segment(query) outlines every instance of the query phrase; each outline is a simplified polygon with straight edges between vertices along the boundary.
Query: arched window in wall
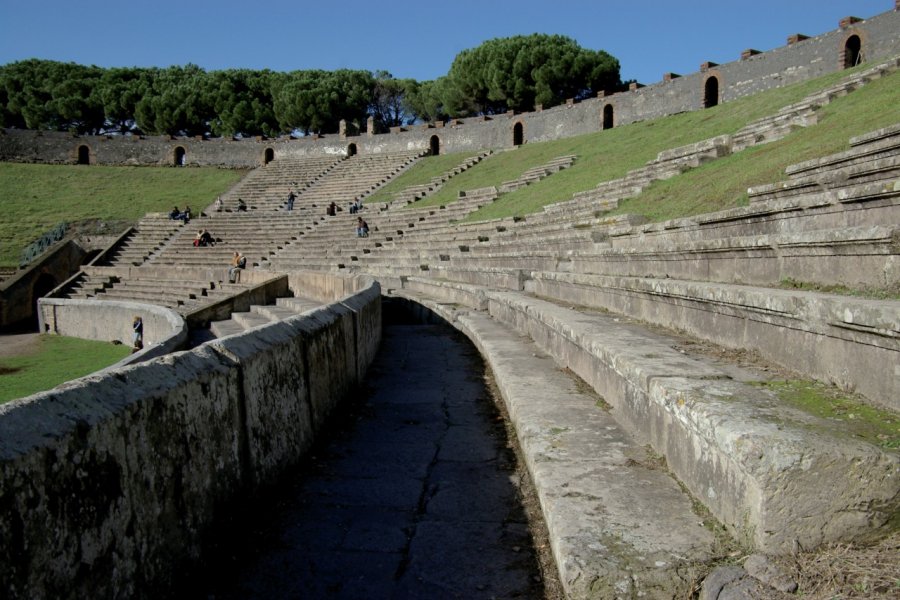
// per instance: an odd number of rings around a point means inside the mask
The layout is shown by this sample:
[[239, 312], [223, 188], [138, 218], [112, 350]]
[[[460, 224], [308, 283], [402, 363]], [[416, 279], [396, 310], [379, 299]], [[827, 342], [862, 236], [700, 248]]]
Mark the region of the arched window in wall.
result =
[[430, 152], [431, 156], [436, 156], [440, 154], [440, 140], [437, 135], [433, 135], [430, 139], [429, 146], [430, 144]]
[[186, 163], [186, 153], [184, 147], [179, 146], [174, 149], [174, 166], [184, 166]]
[[513, 128], [513, 146], [521, 146], [524, 142], [524, 130], [522, 122], [517, 122]]
[[862, 62], [862, 45], [860, 37], [857, 35], [852, 35], [846, 40], [843, 51], [844, 57], [844, 61], [843, 68], [850, 68], [856, 66]]
[[274, 150], [271, 148], [266, 148], [264, 154], [264, 164], [268, 164], [270, 162], [274, 160]]
[[602, 122], [602, 129], [604, 130], [613, 128], [614, 124], [614, 110], [612, 104], [607, 104], [603, 107]]
[[347, 146], [347, 156], [350, 157], [355, 156], [357, 153], [357, 147], [355, 143], [352, 143]]
[[705, 82], [704, 87], [703, 108], [709, 108], [718, 105], [719, 101], [719, 83], [718, 78], [714, 76], [709, 76]]
[[77, 164], [82, 165], [90, 165], [90, 148], [86, 145], [81, 145], [78, 147]]

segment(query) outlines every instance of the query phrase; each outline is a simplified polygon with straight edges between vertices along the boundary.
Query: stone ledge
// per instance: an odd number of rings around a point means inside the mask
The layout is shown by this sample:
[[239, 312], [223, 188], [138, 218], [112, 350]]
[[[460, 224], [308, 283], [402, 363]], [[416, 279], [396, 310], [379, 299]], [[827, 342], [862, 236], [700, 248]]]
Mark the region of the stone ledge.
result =
[[597, 405], [597, 396], [579, 390], [577, 380], [561, 371], [554, 362], [530, 342], [483, 314], [460, 311], [415, 293], [403, 291], [397, 295], [413, 301], [447, 320], [470, 338], [488, 362], [516, 430], [516, 436], [539, 497], [560, 579], [568, 598], [641, 597], [651, 599], [667, 599], [690, 587], [692, 576], [713, 553], [713, 537], [692, 509], [691, 500], [672, 477], [654, 466], [654, 458], [628, 435], [604, 408]]
[[[533, 274], [528, 288], [538, 295], [577, 305], [608, 310], [676, 330], [680, 330], [723, 346], [757, 350], [765, 357], [814, 378], [833, 383], [845, 389], [857, 390], [872, 400], [894, 409], [900, 409], [900, 372], [890, 372], [890, 365], [900, 364], [900, 306], [895, 302], [807, 292], [677, 280], [545, 272]], [[870, 377], [875, 365], [883, 365], [883, 377]]]

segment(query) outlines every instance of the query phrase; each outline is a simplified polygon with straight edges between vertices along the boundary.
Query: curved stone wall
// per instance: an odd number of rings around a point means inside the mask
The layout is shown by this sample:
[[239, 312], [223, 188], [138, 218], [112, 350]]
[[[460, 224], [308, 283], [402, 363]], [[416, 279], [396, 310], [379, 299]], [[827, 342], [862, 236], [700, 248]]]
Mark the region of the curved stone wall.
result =
[[178, 313], [164, 307], [136, 302], [74, 299], [42, 298], [38, 301], [40, 330], [42, 332], [99, 341], [117, 341], [127, 346], [132, 346], [132, 323], [135, 316], [142, 317], [144, 349], [127, 357], [110, 368], [115, 368], [161, 356], [182, 348], [188, 339], [188, 328], [186, 322]]
[[381, 287], [368, 277], [332, 282], [331, 289], [354, 289], [323, 309], [125, 368], [83, 378], [59, 388], [0, 406], [0, 540], [0, 586], [10, 598], [166, 596], [183, 565], [197, 559], [220, 517], [243, 496], [276, 479], [308, 450], [327, 417], [358, 383], [381, 340]]

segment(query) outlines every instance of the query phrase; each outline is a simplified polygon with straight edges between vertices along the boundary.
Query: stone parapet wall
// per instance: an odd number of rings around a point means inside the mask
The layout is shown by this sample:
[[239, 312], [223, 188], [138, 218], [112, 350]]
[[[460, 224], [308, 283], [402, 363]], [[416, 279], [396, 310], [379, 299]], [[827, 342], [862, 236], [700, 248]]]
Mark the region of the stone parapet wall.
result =
[[707, 81], [711, 76], [717, 78], [718, 104], [841, 70], [846, 41], [853, 35], [860, 37], [864, 62], [872, 62], [900, 54], [900, 11], [894, 10], [765, 52], [749, 53], [728, 63], [704, 63], [697, 72], [682, 76], [665, 75], [661, 81], [624, 92], [532, 112], [460, 119], [444, 123], [396, 128], [387, 134], [350, 136], [330, 135], [293, 139], [223, 139], [171, 138], [167, 136], [73, 136], [68, 133], [0, 130], [0, 160], [7, 161], [77, 164], [80, 146], [87, 146], [90, 164], [125, 165], [175, 165], [183, 153], [183, 165], [251, 168], [265, 164], [267, 149], [274, 158], [347, 154], [351, 144], [358, 154], [387, 153], [429, 150], [436, 135], [440, 153], [472, 151], [513, 146], [515, 125], [521, 124], [522, 142], [539, 142], [596, 132], [603, 128], [603, 112], [609, 106], [616, 126], [704, 108]]
[[300, 316], [112, 372], [85, 377], [59, 388], [0, 406], [0, 540], [0, 586], [9, 598], [93, 597], [149, 597], [173, 594], [171, 587], [185, 565], [197, 559], [220, 519], [244, 495], [275, 480], [307, 452], [327, 416], [358, 382], [381, 340], [381, 288], [369, 278], [359, 278], [346, 284], [356, 290], [330, 305]]
[[182, 348], [188, 339], [188, 328], [184, 319], [176, 312], [162, 306], [125, 301], [42, 298], [39, 302], [40, 332], [99, 341], [117, 341], [127, 346], [132, 346], [133, 318], [138, 315], [143, 321], [143, 350], [130, 356], [116, 364], [112, 369], [162, 356]]

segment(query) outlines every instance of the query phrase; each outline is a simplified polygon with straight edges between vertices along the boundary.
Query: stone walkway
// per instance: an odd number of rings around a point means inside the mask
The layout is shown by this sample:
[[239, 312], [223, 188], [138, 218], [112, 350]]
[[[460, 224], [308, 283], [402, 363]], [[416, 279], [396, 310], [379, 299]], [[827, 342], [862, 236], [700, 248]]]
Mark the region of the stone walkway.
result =
[[430, 325], [386, 325], [381, 351], [368, 375], [365, 401], [352, 408], [328, 442], [313, 450], [314, 456], [273, 503], [251, 509], [264, 517], [252, 525], [252, 540], [239, 540], [230, 559], [215, 568], [205, 591], [208, 598], [542, 598], [543, 588], [530, 534], [520, 501], [512, 451], [507, 446], [505, 428], [484, 386], [482, 360], [465, 338], [448, 328]]

